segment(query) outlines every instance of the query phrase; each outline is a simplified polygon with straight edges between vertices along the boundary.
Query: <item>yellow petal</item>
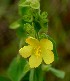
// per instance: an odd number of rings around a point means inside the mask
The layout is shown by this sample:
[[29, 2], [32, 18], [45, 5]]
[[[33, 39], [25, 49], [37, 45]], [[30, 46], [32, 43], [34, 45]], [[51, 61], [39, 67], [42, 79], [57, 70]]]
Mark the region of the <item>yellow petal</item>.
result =
[[47, 39], [41, 39], [40, 42], [40, 46], [41, 44], [42, 49], [45, 49], [48, 50], [46, 49], [53, 50], [53, 45], [51, 41]]
[[42, 56], [45, 63], [48, 64], [52, 63], [54, 60], [54, 55], [52, 51], [48, 50], [43, 50], [42, 52]]
[[20, 55], [25, 58], [29, 57], [32, 53], [32, 48], [33, 50], [32, 46], [28, 45], [29, 46], [25, 46], [19, 50]]
[[26, 43], [27, 43], [34, 47], [39, 45], [39, 41], [36, 39], [32, 37], [30, 37], [26, 39]]
[[35, 68], [39, 66], [40, 65], [42, 61], [42, 57], [40, 55], [38, 58], [34, 55], [31, 55], [30, 59], [29, 57], [29, 64], [31, 68], [34, 68], [35, 66]]

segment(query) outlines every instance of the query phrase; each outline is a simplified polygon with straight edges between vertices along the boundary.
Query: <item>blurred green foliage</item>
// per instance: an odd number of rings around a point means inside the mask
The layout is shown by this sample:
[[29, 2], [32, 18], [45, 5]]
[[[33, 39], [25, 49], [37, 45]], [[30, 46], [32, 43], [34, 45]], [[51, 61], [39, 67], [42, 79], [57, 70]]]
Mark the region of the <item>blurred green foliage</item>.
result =
[[[56, 78], [48, 72], [46, 75], [47, 79], [47, 81], [70, 81], [70, 57], [69, 59], [70, 55], [70, 3], [69, 5], [70, 1], [70, 0], [41, 0], [41, 10], [43, 11], [47, 11], [48, 15], [49, 25], [49, 29], [48, 27], [49, 31], [48, 32], [56, 42], [57, 43], [58, 53], [59, 58], [58, 62], [53, 64], [54, 67], [55, 65], [55, 67], [65, 71], [66, 73], [66, 75], [64, 79], [62, 80], [61, 80], [58, 78]], [[0, 0], [0, 73], [1, 77], [2, 75], [6, 76], [6, 74], [7, 76], [6, 71], [9, 65], [13, 58], [14, 57], [15, 57], [18, 52], [19, 47], [18, 46], [19, 41], [17, 36], [15, 32], [16, 31], [14, 31], [10, 29], [9, 30], [9, 25], [13, 22], [19, 18], [18, 12], [18, 8], [17, 4], [19, 0]], [[48, 78], [49, 77], [51, 78]]]
[[[8, 70], [8, 75], [12, 81], [20, 81], [22, 77], [26, 76], [25, 75], [30, 69], [28, 64], [26, 64], [27, 61], [21, 57], [20, 59], [20, 57], [16, 57], [12, 62]], [[18, 71], [17, 72], [17, 70], [18, 70]]]

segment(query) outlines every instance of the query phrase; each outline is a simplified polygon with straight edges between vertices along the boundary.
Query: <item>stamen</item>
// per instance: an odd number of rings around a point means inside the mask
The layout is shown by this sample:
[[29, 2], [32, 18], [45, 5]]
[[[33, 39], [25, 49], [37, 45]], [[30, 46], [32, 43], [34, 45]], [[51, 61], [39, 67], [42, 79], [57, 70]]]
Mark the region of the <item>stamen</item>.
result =
[[38, 59], [40, 56], [41, 51], [40, 46], [36, 49], [35, 54], [37, 57]]

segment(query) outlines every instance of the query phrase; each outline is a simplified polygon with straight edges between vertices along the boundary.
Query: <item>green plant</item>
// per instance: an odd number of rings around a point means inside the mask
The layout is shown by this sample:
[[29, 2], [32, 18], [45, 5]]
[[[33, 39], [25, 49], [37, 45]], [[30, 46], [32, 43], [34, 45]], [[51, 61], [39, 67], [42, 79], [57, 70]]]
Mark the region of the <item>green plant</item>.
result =
[[[50, 63], [52, 63], [54, 60], [57, 61], [58, 59], [57, 51], [56, 51], [56, 44], [55, 41], [49, 35], [47, 35], [47, 32], [48, 32], [48, 18], [47, 18], [48, 15], [47, 12], [41, 12], [41, 10], [40, 10], [40, 1], [39, 0], [21, 0], [19, 1], [18, 8], [19, 9], [18, 12], [19, 12], [19, 19], [10, 26], [11, 29], [15, 29], [18, 37], [20, 41], [20, 43], [19, 43], [19, 48], [20, 49], [18, 54], [17, 57], [13, 60], [8, 70], [8, 77], [11, 79], [11, 81], [21, 81], [23, 77], [23, 81], [26, 81], [27, 80], [27, 81], [47, 81], [45, 80], [45, 74], [47, 71], [51, 71], [53, 74], [56, 75], [57, 77], [59, 77], [59, 78], [64, 78], [65, 73], [63, 71], [60, 71], [52, 67], [52, 65]], [[42, 61], [41, 64], [40, 63], [38, 65], [36, 65], [38, 63], [34, 64], [34, 66], [33, 65], [31, 65], [33, 63], [30, 61], [30, 64], [29, 65], [28, 58], [26, 59], [26, 57], [28, 57], [28, 56], [25, 56], [23, 55], [27, 51], [27, 53], [31, 53], [30, 51], [31, 51], [31, 49], [33, 49], [35, 54], [36, 54], [37, 58], [39, 58], [40, 55], [39, 53], [40, 53], [40, 50], [39, 50], [41, 46], [43, 46], [43, 48], [41, 49], [42, 53], [46, 52], [47, 54], [49, 54], [47, 58], [45, 58], [46, 56], [45, 57], [43, 56], [42, 57], [44, 57], [44, 59], [43, 60], [45, 61], [45, 63]], [[36, 44], [34, 46], [37, 46], [39, 44], [36, 41], [39, 41], [42, 40], [43, 42], [40, 42], [41, 46], [40, 45], [37, 47], [36, 48], [34, 47], [35, 49], [32, 48], [33, 47], [32, 44]], [[25, 45], [27, 46], [27, 43], [30, 44], [32, 46], [28, 47], [28, 49], [25, 48], [26, 49], [26, 51], [24, 50], [24, 47], [23, 47]], [[51, 51], [52, 50], [52, 52], [49, 53], [49, 51], [46, 52], [46, 50], [44, 50], [46, 48], [49, 49]], [[46, 44], [46, 41], [51, 41]], [[49, 58], [49, 55], [51, 56], [51, 58]], [[46, 44], [46, 47], [44, 47], [45, 44]], [[26, 40], [26, 43], [25, 43], [25, 40]], [[33, 59], [32, 61], [34, 61]], [[25, 57], [25, 58], [22, 58]], [[34, 40], [32, 41], [32, 40]], [[42, 50], [43, 49], [43, 51]], [[51, 53], [51, 55], [50, 54]], [[43, 55], [45, 55], [43, 54]], [[21, 57], [21, 56], [23, 56]], [[30, 40], [31, 40], [31, 41]], [[36, 40], [36, 41], [35, 41]], [[45, 43], [45, 44], [44, 44]], [[44, 44], [44, 45], [43, 45]], [[47, 53], [48, 52], [48, 53]], [[48, 58], [49, 58], [49, 59]], [[48, 60], [47, 60], [48, 59]], [[50, 60], [49, 59], [50, 59]], [[46, 60], [47, 60], [47, 61]], [[49, 60], [49, 61], [48, 61]], [[46, 64], [45, 64], [46, 63]]]

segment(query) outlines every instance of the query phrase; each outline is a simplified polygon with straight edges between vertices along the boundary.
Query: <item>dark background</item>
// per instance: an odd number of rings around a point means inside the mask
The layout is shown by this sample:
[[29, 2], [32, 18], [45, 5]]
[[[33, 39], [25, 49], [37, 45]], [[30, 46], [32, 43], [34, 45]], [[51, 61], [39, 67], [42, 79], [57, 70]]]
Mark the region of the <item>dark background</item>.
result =
[[[53, 66], [58, 69], [65, 71], [66, 74], [64, 79], [60, 79], [52, 75], [50, 72], [46, 73], [46, 75], [47, 81], [70, 81], [70, 0], [41, 0], [41, 11], [47, 11], [48, 13], [49, 25], [49, 29], [48, 34], [55, 40], [57, 44], [57, 48], [59, 59], [57, 62], [53, 63]], [[18, 52], [18, 42], [19, 44], [18, 39], [16, 33], [14, 30], [9, 29], [9, 25], [18, 18], [18, 6], [17, 4], [19, 0], [0, 0], [0, 75], [6, 75], [6, 71], [14, 57], [16, 57], [16, 56]]]

